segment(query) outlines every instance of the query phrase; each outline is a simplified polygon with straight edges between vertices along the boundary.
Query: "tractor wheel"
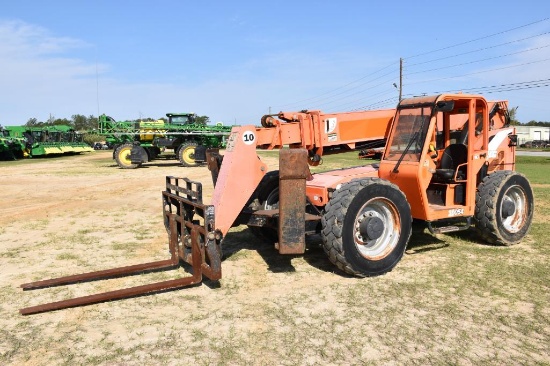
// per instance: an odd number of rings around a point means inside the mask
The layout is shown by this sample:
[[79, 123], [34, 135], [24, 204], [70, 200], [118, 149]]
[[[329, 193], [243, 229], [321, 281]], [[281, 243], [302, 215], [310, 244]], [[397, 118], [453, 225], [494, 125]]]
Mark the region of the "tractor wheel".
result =
[[194, 156], [195, 150], [197, 143], [193, 142], [185, 142], [179, 147], [178, 152], [178, 157], [183, 166], [188, 167], [195, 167], [199, 165], [195, 160]]
[[131, 161], [130, 156], [133, 145], [132, 143], [126, 143], [117, 147], [114, 153], [115, 159], [119, 167], [123, 169], [133, 169], [137, 168], [142, 164], [133, 164]]
[[349, 182], [336, 191], [326, 207], [322, 220], [322, 231], [323, 247], [331, 262], [343, 271], [349, 274], [362, 277], [380, 275], [392, 270], [402, 257], [404, 253], [412, 231], [412, 220], [410, 208], [405, 196], [399, 188], [387, 181], [377, 178], [368, 178]]
[[519, 243], [527, 233], [532, 222], [534, 206], [533, 192], [529, 182], [525, 176], [519, 173], [511, 171], [497, 171], [484, 178], [479, 187], [476, 194], [475, 222], [476, 228], [482, 239], [489, 243], [508, 246]]
[[[254, 205], [257, 209], [267, 210], [272, 209], [277, 209], [279, 206], [279, 171], [270, 171], [262, 179], [253, 195], [252, 196], [250, 204]], [[278, 241], [278, 230], [268, 227], [249, 226], [249, 228], [254, 235], [263, 241], [272, 244]]]

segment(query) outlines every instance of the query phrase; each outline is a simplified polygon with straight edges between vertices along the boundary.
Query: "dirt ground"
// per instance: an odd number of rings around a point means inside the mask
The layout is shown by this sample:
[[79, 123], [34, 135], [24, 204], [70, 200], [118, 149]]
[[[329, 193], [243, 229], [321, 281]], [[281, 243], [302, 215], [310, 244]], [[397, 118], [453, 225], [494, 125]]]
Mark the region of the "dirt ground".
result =
[[[497, 278], [485, 279], [483, 269], [464, 260], [467, 255], [497, 255], [491, 247], [455, 254], [452, 246], [435, 239], [428, 239], [415, 249], [409, 251], [396, 270], [384, 276], [371, 279], [352, 278], [338, 273], [315, 244], [302, 257], [281, 257], [268, 244], [260, 243], [243, 227], [231, 231], [224, 246], [223, 279], [218, 283], [210, 281], [193, 288], [28, 316], [21, 316], [17, 310], [28, 306], [179, 277], [185, 273], [177, 270], [24, 292], [18, 287], [25, 282], [168, 258], [166, 233], [162, 220], [161, 192], [164, 188], [166, 175], [185, 176], [204, 183], [205, 203], [213, 191], [209, 172], [206, 167], [184, 168], [170, 161], [160, 161], [135, 170], [120, 170], [111, 159], [109, 150], [75, 156], [0, 164], [0, 294], [1, 304], [0, 335], [0, 363], [22, 365], [83, 364], [130, 365], [155, 364], [254, 365], [455, 364], [545, 364], [550, 361], [548, 344], [550, 331], [548, 307], [529, 299], [529, 291], [510, 285], [519, 292], [513, 299], [502, 298], [495, 290], [502, 287]], [[469, 266], [478, 278], [450, 280], [454, 267]], [[515, 250], [506, 260], [513, 261], [516, 255], [535, 250], [528, 245]], [[447, 266], [447, 272], [431, 273], [434, 266]], [[440, 248], [451, 252], [447, 255], [435, 255]], [[276, 170], [276, 157], [266, 160]], [[531, 285], [549, 289], [542, 281]]]

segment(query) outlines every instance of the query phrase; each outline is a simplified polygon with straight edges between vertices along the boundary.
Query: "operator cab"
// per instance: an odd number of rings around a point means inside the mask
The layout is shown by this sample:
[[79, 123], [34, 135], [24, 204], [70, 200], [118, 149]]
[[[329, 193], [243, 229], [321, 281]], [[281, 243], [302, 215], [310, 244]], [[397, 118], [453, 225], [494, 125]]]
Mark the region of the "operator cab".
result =
[[195, 122], [195, 114], [193, 113], [167, 113], [166, 115], [168, 118], [168, 123], [171, 124], [179, 125], [194, 124]]
[[[405, 194], [410, 203], [412, 216], [417, 219], [432, 221], [457, 217], [468, 217], [473, 215], [475, 207], [475, 192], [479, 174], [483, 174], [483, 169], [487, 155], [488, 135], [487, 131], [488, 109], [487, 103], [482, 96], [455, 94], [451, 95], [412, 98], [403, 100], [399, 105], [389, 138], [387, 147], [380, 165], [380, 177], [387, 179], [398, 186]], [[472, 125], [468, 121], [476, 121]]]
[[[469, 101], [459, 100], [453, 103], [453, 107], [443, 111], [437, 111], [436, 116], [435, 130], [432, 136], [431, 146], [435, 145], [431, 156], [436, 167], [427, 190], [427, 198], [429, 206], [436, 210], [441, 207], [467, 206], [466, 189], [473, 180], [469, 179], [470, 152], [480, 148], [484, 145], [482, 140], [477, 141], [476, 137], [482, 134], [484, 128], [483, 123], [483, 109], [474, 111], [473, 115], [476, 121], [475, 128], [475, 136], [469, 139], [470, 133], [469, 122], [471, 118]], [[462, 208], [457, 208], [454, 212], [460, 215]], [[479, 146], [470, 149], [471, 144]]]

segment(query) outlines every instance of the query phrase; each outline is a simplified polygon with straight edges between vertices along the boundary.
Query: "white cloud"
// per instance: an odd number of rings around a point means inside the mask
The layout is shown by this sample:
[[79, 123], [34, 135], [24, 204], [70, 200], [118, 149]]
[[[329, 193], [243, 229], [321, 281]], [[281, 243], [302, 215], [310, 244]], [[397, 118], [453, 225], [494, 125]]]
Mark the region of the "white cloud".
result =
[[[90, 48], [90, 45], [83, 41], [66, 37], [57, 37], [53, 35], [46, 29], [19, 21], [5, 21], [0, 23], [0, 83], [3, 87], [0, 96], [0, 123], [5, 125], [25, 123], [28, 118], [35, 117], [41, 120], [46, 120], [51, 112], [57, 117], [69, 117], [73, 114], [82, 113], [87, 109], [82, 101], [95, 87], [96, 64], [74, 57], [67, 56], [72, 52]], [[98, 65], [98, 69], [105, 69], [104, 65]]]
[[[167, 112], [182, 111], [191, 111], [210, 116], [212, 121], [225, 120], [228, 124], [237, 119], [257, 123], [262, 113], [256, 110], [260, 95], [268, 95], [269, 91], [263, 86], [231, 81], [207, 81], [193, 86], [154, 83], [126, 82], [113, 77], [110, 72], [113, 67], [73, 56], [83, 48], [93, 55], [93, 46], [81, 40], [53, 35], [46, 29], [19, 21], [0, 21], [0, 84], [4, 86], [0, 92], [0, 124], [11, 125], [23, 124], [30, 118], [36, 118], [43, 121], [48, 119], [50, 114], [58, 118], [69, 118], [74, 114], [97, 115], [99, 106], [99, 112], [109, 114], [120, 120], [137, 118], [141, 115], [149, 117], [161, 117]], [[244, 115], [242, 111], [258, 116], [253, 121]], [[266, 89], [264, 93], [258, 93], [250, 88]]]
[[25, 57], [33, 57], [41, 55], [49, 55], [64, 52], [70, 49], [90, 46], [83, 41], [67, 37], [58, 37], [54, 36], [45, 28], [30, 24], [17, 20], [0, 22], [0, 42], [2, 46], [0, 49], [0, 55], [7, 56], [12, 52], [16, 52], [16, 54], [10, 54], [18, 58]]
[[258, 124], [261, 115], [266, 114], [271, 103], [283, 103], [304, 99], [303, 95], [317, 94], [316, 88], [331, 83], [327, 78], [320, 80], [317, 76], [320, 69], [338, 79], [337, 73], [330, 72], [330, 62], [313, 54], [309, 58], [297, 58], [293, 55], [278, 54], [244, 61], [239, 65], [190, 86], [170, 83], [145, 83], [138, 81], [127, 82], [112, 76], [117, 73], [114, 67], [73, 56], [83, 49], [92, 55], [94, 46], [77, 39], [52, 35], [48, 30], [19, 21], [0, 22], [0, 84], [7, 86], [0, 93], [0, 123], [4, 125], [25, 123], [31, 117], [46, 121], [50, 114], [58, 118], [69, 118], [74, 114], [97, 115], [99, 102], [99, 112], [108, 114], [119, 120], [137, 118], [141, 115], [156, 118], [173, 111], [190, 111], [209, 116], [213, 122], [217, 121]]

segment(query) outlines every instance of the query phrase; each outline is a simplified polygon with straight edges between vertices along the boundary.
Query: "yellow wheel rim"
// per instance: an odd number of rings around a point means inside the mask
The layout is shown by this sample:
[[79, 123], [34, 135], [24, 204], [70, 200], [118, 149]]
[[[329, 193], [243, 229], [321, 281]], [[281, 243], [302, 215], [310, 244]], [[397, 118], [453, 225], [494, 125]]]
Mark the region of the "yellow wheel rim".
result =
[[194, 154], [195, 150], [194, 147], [187, 147], [182, 153], [182, 159], [185, 163], [190, 164], [195, 164]]
[[127, 166], [128, 166], [132, 165], [130, 157], [131, 153], [131, 147], [125, 147], [119, 151], [119, 159], [121, 163]]

